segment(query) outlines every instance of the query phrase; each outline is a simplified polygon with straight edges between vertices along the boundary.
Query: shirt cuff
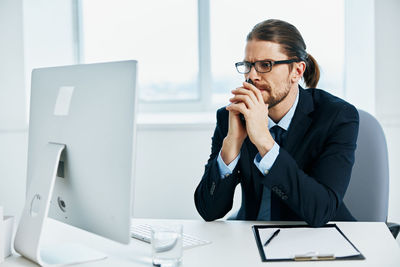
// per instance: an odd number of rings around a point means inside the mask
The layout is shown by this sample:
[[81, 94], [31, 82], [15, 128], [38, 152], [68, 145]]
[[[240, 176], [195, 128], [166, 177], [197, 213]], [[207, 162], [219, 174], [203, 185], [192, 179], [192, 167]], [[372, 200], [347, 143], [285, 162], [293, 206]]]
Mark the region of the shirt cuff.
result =
[[217, 161], [220, 173], [221, 178], [223, 179], [231, 174], [236, 166], [238, 161], [240, 157], [240, 152], [239, 155], [228, 165], [226, 165], [221, 156], [221, 151], [220, 151], [218, 156]]
[[269, 171], [270, 170], [279, 154], [279, 152], [280, 146], [275, 142], [271, 150], [267, 153], [261, 158], [260, 154], [258, 152], [254, 159], [254, 163], [256, 166], [260, 171], [262, 173], [265, 175], [267, 175]]

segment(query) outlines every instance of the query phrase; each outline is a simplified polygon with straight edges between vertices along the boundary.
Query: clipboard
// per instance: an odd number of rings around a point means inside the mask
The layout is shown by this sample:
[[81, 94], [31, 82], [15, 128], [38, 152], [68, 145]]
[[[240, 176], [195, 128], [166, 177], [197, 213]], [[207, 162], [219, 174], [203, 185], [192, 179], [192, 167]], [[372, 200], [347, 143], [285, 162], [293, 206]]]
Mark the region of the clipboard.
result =
[[[315, 228], [307, 225], [253, 225], [252, 227], [256, 242], [262, 262], [277, 261], [315, 261], [338, 260], [364, 260], [365, 258], [362, 254], [351, 242], [338, 227], [336, 224], [328, 224], [319, 228]], [[265, 242], [268, 245], [264, 246]]]

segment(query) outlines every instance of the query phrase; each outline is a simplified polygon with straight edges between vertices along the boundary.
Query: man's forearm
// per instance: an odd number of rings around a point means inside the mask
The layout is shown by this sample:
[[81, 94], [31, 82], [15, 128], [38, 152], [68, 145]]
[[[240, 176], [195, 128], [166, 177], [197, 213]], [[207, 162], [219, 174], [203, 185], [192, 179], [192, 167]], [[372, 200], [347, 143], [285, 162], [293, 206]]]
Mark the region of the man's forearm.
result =
[[226, 165], [228, 165], [239, 155], [240, 151], [242, 145], [244, 140], [236, 139], [228, 136], [224, 138], [222, 147], [221, 151], [221, 155], [222, 159]]

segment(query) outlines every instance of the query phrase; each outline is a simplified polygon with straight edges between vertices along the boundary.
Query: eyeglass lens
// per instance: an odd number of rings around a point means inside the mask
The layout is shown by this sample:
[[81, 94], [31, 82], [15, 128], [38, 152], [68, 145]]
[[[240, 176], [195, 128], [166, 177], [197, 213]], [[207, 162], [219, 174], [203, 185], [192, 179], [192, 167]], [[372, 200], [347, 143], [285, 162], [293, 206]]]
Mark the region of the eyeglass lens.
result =
[[241, 62], [238, 64], [236, 66], [239, 73], [245, 74], [250, 72], [252, 66], [254, 65], [256, 71], [262, 73], [268, 72], [272, 70], [271, 69], [272, 65], [270, 61], [258, 61], [253, 63], [249, 62]]

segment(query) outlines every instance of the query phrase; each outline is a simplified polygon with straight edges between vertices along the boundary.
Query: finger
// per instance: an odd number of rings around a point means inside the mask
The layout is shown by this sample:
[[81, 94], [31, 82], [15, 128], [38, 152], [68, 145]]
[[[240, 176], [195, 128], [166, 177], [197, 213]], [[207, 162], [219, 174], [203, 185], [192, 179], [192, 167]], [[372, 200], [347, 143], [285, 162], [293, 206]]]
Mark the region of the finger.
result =
[[237, 112], [243, 114], [243, 115], [247, 115], [248, 111], [248, 109], [247, 109], [245, 104], [242, 102], [238, 103], [233, 103], [227, 106], [226, 109], [226, 110], [231, 111]]
[[245, 82], [244, 81], [243, 85], [245, 88], [254, 93], [254, 95], [255, 95], [258, 102], [264, 102], [263, 99], [261, 92], [255, 85]]
[[252, 99], [253, 103], [255, 103], [259, 102], [255, 94], [251, 90], [243, 88], [244, 87], [238, 87], [240, 88], [235, 88], [237, 89], [230, 91], [233, 93], [231, 94], [238, 95], [247, 95]]
[[233, 103], [243, 102], [246, 106], [249, 109], [253, 107], [254, 107], [255, 103], [253, 101], [248, 95], [236, 95], [228, 100]]
[[258, 103], [259, 102], [264, 102], [262, 95], [260, 90], [252, 84], [245, 82], [243, 82], [243, 86], [250, 91], [253, 92], [256, 97]]

